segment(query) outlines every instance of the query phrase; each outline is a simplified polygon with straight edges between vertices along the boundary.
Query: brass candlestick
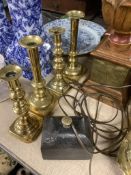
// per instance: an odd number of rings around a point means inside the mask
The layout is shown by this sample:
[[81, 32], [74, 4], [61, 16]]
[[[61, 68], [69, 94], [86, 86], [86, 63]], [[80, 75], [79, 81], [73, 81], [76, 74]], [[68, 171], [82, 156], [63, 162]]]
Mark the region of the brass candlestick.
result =
[[124, 172], [125, 175], [131, 175], [131, 130], [130, 130], [125, 137], [122, 142], [119, 150], [117, 158], [120, 165], [120, 166]]
[[84, 17], [85, 16], [84, 12], [75, 10], [74, 10], [67, 12], [67, 16], [71, 19], [71, 42], [69, 56], [69, 62], [66, 68], [65, 69], [64, 73], [66, 77], [68, 77], [70, 79], [77, 80], [82, 73], [82, 66], [79, 62], [78, 64], [77, 57], [77, 39], [78, 33], [79, 19]]
[[54, 52], [54, 59], [53, 66], [55, 74], [54, 78], [50, 81], [48, 85], [49, 89], [53, 90], [57, 95], [61, 95], [67, 91], [69, 87], [66, 82], [65, 82], [63, 78], [63, 74], [64, 64], [62, 56], [63, 52], [62, 47], [61, 34], [65, 32], [65, 29], [60, 27], [55, 27], [51, 29], [48, 31], [54, 35], [54, 47], [55, 45]]
[[42, 78], [41, 74], [41, 70], [39, 61], [38, 46], [40, 46], [43, 44], [43, 40], [39, 36], [33, 35], [28, 35], [30, 36], [26, 36], [19, 41], [21, 42], [19, 42], [21, 46], [27, 49], [30, 59], [32, 68], [32, 72], [33, 72], [34, 79], [32, 83], [34, 90], [31, 96], [29, 101], [30, 105], [30, 110], [35, 113], [41, 115], [39, 116], [44, 116], [46, 115], [53, 109], [55, 100], [54, 101], [54, 96], [51, 95], [49, 91], [45, 88], [45, 82]]
[[22, 73], [22, 71], [20, 67], [15, 65], [8, 65], [0, 70], [0, 78], [8, 82], [11, 93], [10, 94], [10, 98], [12, 99], [13, 103], [13, 111], [19, 116], [10, 127], [9, 130], [10, 132], [21, 140], [25, 142], [32, 142], [37, 137], [41, 130], [41, 122], [34, 117], [29, 114], [29, 106], [26, 99], [25, 98], [25, 93], [21, 86], [20, 82], [18, 80]]

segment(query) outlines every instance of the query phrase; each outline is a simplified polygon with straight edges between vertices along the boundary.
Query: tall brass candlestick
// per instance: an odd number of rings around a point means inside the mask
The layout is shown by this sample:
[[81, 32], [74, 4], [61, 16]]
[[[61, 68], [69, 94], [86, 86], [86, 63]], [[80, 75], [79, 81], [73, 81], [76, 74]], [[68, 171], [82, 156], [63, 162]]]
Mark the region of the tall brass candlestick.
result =
[[53, 66], [55, 74], [54, 78], [50, 81], [48, 85], [49, 89], [50, 89], [56, 93], [54, 94], [61, 95], [67, 91], [69, 87], [65, 81], [64, 82], [63, 76], [64, 62], [62, 56], [63, 52], [62, 47], [61, 34], [65, 32], [65, 29], [60, 27], [55, 27], [51, 29], [48, 31], [54, 35], [54, 47], [55, 45], [54, 52], [54, 59]]
[[69, 77], [69, 79], [77, 80], [82, 73], [82, 65], [79, 64], [77, 60], [77, 39], [78, 33], [79, 19], [84, 17], [85, 16], [84, 12], [75, 10], [73, 10], [68, 12], [67, 11], [67, 15], [71, 20], [71, 40], [69, 56], [69, 62], [64, 72], [65, 76]]
[[10, 98], [12, 99], [13, 103], [13, 110], [18, 116], [18, 117], [10, 127], [9, 131], [21, 140], [25, 142], [32, 142], [37, 137], [41, 130], [41, 121], [32, 116], [29, 112], [29, 106], [26, 99], [25, 98], [25, 93], [21, 86], [20, 82], [18, 80], [22, 73], [22, 71], [20, 67], [15, 65], [8, 65], [0, 70], [0, 78], [8, 82], [11, 93], [10, 94]]
[[35, 113], [41, 115], [39, 116], [44, 116], [46, 115], [53, 109], [55, 100], [54, 101], [54, 96], [50, 94], [50, 93], [45, 87], [45, 82], [42, 77], [41, 72], [40, 64], [39, 62], [39, 58], [38, 47], [42, 45], [43, 43], [43, 41], [41, 37], [34, 35], [28, 35], [30, 36], [26, 36], [19, 41], [21, 42], [19, 42], [21, 46], [27, 49], [31, 63], [34, 79], [32, 83], [34, 90], [31, 96], [29, 101], [30, 105], [30, 110]]

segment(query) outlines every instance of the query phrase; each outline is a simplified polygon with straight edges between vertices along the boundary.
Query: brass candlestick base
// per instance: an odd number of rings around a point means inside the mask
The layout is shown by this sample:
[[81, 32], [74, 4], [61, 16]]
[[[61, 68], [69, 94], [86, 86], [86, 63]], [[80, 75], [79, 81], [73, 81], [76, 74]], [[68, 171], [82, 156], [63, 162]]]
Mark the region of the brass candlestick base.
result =
[[120, 165], [120, 166], [124, 172], [125, 175], [131, 175], [131, 130], [130, 130], [125, 137], [122, 142], [119, 150], [117, 158]]
[[41, 130], [42, 124], [42, 122], [34, 117], [35, 116], [30, 115], [29, 110], [29, 106], [26, 99], [25, 98], [25, 93], [21, 86], [20, 82], [18, 80], [22, 73], [21, 67], [13, 65], [8, 65], [0, 70], [0, 78], [6, 81], [8, 81], [10, 90], [11, 91], [10, 96], [13, 102], [13, 111], [19, 116], [15, 121], [10, 127], [9, 130], [10, 132], [21, 140], [25, 142], [31, 142], [36, 139], [36, 138], [39, 134]]
[[45, 82], [42, 78], [41, 74], [41, 70], [39, 61], [38, 46], [40, 46], [43, 44], [43, 40], [39, 36], [33, 35], [28, 35], [30, 36], [26, 36], [19, 41], [21, 42], [19, 42], [21, 46], [27, 49], [30, 58], [32, 69], [32, 70], [34, 78], [32, 85], [33, 87], [33, 91], [32, 95], [31, 95], [29, 100], [30, 106], [30, 110], [34, 113], [39, 114], [37, 115], [43, 116], [47, 115], [53, 109], [55, 102], [54, 96], [45, 88]]
[[62, 47], [61, 35], [64, 31], [65, 33], [65, 29], [60, 27], [56, 27], [51, 29], [48, 31], [54, 35], [54, 43], [55, 47], [54, 52], [54, 59], [53, 66], [55, 74], [54, 78], [48, 83], [49, 90], [50, 88], [55, 94], [60, 95], [61, 95], [66, 92], [69, 88], [68, 84], [67, 84], [63, 78], [63, 77], [62, 73], [63, 75], [64, 64], [62, 56], [63, 52]]
[[78, 31], [79, 19], [84, 17], [85, 16], [84, 12], [75, 10], [73, 10], [68, 12], [67, 11], [67, 15], [71, 20], [71, 43], [69, 57], [69, 62], [67, 66], [66, 67], [64, 72], [65, 76], [66, 77], [73, 80], [78, 80], [82, 74], [83, 72], [82, 64], [81, 66], [80, 63], [78, 63], [76, 56], [77, 58], [77, 41]]
[[41, 131], [42, 125], [42, 121], [40, 120], [38, 120], [35, 118], [39, 116], [31, 115], [32, 114], [28, 115], [31, 117], [25, 121], [21, 118], [17, 118], [11, 126], [10, 125], [9, 132], [12, 134], [16, 137], [20, 139], [22, 141], [28, 143], [30, 143], [35, 140], [40, 133]]
[[63, 82], [57, 80], [59, 79], [55, 78], [51, 80], [48, 85], [47, 85], [50, 90], [53, 91], [55, 95], [60, 96], [63, 94], [64, 94], [68, 91], [69, 87], [68, 85], [67, 87], [67, 83], [63, 81]]
[[72, 82], [73, 80], [76, 81], [74, 80], [79, 80], [81, 76], [85, 74], [86, 70], [87, 71], [85, 67], [79, 63], [78, 65], [74, 67], [75, 66], [70, 65], [69, 67], [67, 66], [64, 72], [64, 79], [69, 82]]

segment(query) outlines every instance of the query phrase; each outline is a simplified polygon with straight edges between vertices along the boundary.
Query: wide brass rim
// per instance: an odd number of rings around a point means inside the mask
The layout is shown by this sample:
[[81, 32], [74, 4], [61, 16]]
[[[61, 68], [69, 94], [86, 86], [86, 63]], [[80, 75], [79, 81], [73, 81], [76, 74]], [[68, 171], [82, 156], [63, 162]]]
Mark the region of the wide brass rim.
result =
[[40, 36], [34, 35], [30, 35], [23, 37], [19, 42], [19, 44], [23, 47], [27, 49], [30, 49], [35, 48], [43, 44], [43, 40]]
[[15, 80], [19, 78], [22, 74], [22, 70], [19, 66], [15, 65], [8, 65], [6, 66], [1, 69], [0, 70], [0, 78], [4, 80], [10, 81], [11, 80]]
[[57, 34], [61, 34], [65, 32], [65, 29], [61, 27], [54, 27], [50, 29], [49, 28], [49, 32], [57, 35]]
[[69, 11], [65, 14], [70, 18], [77, 19], [84, 18], [85, 17], [85, 13], [82, 11], [74, 10], [70, 10], [72, 11]]

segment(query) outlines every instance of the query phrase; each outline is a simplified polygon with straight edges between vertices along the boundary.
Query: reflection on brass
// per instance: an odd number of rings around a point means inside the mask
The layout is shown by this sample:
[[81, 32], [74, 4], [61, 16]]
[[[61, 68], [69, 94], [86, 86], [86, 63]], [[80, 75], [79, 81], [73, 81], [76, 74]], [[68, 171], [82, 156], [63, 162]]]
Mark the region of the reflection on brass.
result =
[[127, 134], [123, 141], [122, 142], [122, 143], [119, 150], [118, 155], [118, 161], [121, 167], [125, 174], [126, 175], [131, 175], [131, 129]]
[[82, 74], [82, 66], [79, 62], [78, 64], [77, 55], [77, 39], [78, 33], [79, 19], [84, 17], [85, 16], [84, 12], [75, 10], [74, 10], [67, 12], [67, 16], [71, 19], [71, 38], [70, 36], [71, 40], [69, 56], [69, 62], [66, 68], [65, 69], [64, 73], [66, 77], [70, 78], [68, 79], [77, 80]]
[[66, 117], [62, 117], [61, 123], [62, 122], [64, 128], [68, 128], [71, 127], [72, 123], [72, 118], [68, 116], [64, 116]]
[[30, 116], [29, 110], [29, 106], [26, 99], [25, 98], [25, 93], [21, 86], [20, 82], [18, 80], [22, 73], [22, 71], [20, 67], [15, 65], [8, 65], [0, 70], [0, 78], [8, 82], [9, 83], [10, 93], [10, 97], [13, 102], [13, 110], [18, 116], [18, 117], [10, 127], [9, 131], [21, 140], [25, 142], [31, 142], [36, 139], [41, 130], [41, 124], [42, 122], [31, 115]]
[[30, 35], [22, 38], [19, 43], [20, 43], [21, 46], [27, 49], [31, 63], [33, 75], [34, 77], [34, 81], [33, 79], [32, 85], [34, 89], [32, 94], [29, 100], [30, 106], [30, 110], [34, 113], [41, 115], [39, 116], [44, 116], [48, 114], [53, 109], [55, 100], [54, 101], [54, 96], [47, 90], [45, 86], [45, 82], [42, 77], [41, 72], [41, 70], [40, 66], [39, 59], [38, 47], [42, 45], [43, 43], [43, 41], [41, 37], [34, 35]]
[[65, 32], [65, 29], [60, 27], [56, 27], [51, 29], [48, 31], [54, 35], [54, 47], [55, 45], [54, 52], [54, 59], [53, 66], [55, 74], [54, 78], [50, 81], [48, 85], [49, 89], [53, 90], [57, 95], [61, 95], [67, 91], [69, 87], [63, 78], [64, 61], [63, 60], [62, 56], [63, 52], [62, 47], [61, 34]]

